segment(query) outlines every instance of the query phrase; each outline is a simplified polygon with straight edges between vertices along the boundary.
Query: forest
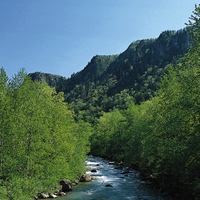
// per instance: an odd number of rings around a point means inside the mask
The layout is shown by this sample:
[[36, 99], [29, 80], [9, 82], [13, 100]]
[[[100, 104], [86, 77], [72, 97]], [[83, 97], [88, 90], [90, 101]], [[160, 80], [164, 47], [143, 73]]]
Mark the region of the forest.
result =
[[0, 198], [3, 200], [17, 199], [25, 200], [35, 196], [41, 192], [54, 192], [54, 189], [62, 179], [67, 178], [72, 181], [77, 180], [77, 176], [81, 176], [85, 172], [86, 168], [85, 163], [86, 155], [89, 151], [89, 143], [88, 139], [90, 135], [90, 126], [86, 123], [74, 121], [74, 112], [69, 110], [66, 102], [64, 102], [64, 93], [56, 93], [55, 89], [50, 87], [45, 82], [33, 82], [27, 74], [22, 70], [9, 81], [4, 69], [1, 67], [0, 76], [0, 140]]
[[84, 69], [67, 79], [63, 77], [39, 72], [27, 75], [23, 69], [9, 80], [3, 67], [0, 72], [0, 122], [0, 195], [2, 199], [28, 199], [41, 191], [50, 192], [62, 178], [67, 178], [72, 181], [86, 171], [85, 160], [88, 153], [120, 162], [137, 169], [147, 178], [153, 182], [163, 191], [178, 199], [200, 199], [200, 84], [200, 6], [195, 5], [195, 9], [187, 24], [187, 28], [177, 31], [164, 31], [158, 38], [136, 41], [131, 44], [124, 52], [118, 55], [106, 56], [95, 56]]

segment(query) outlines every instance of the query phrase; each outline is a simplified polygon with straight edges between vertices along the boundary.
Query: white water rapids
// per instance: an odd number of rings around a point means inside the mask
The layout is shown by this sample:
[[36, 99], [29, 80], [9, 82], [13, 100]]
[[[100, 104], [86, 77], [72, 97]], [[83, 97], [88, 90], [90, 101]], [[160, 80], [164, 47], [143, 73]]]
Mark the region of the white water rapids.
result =
[[[108, 160], [103, 159], [96, 157], [88, 156], [87, 166], [89, 170], [87, 173], [96, 178], [91, 182], [84, 183], [80, 183], [76, 186], [72, 192], [67, 193], [67, 196], [57, 198], [60, 200], [169, 200], [169, 197], [165, 197], [151, 187], [145, 182], [141, 180], [140, 173], [132, 169], [128, 169], [129, 173], [122, 173], [128, 170], [126, 167], [119, 167], [119, 165], [110, 165]], [[96, 170], [96, 172], [91, 172], [91, 170]]]

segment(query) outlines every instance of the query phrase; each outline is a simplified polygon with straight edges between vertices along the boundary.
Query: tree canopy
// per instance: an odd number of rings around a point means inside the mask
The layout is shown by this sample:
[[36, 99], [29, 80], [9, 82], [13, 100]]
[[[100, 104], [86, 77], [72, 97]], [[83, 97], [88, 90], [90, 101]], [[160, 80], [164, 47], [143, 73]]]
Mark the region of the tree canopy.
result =
[[0, 187], [0, 196], [4, 199], [26, 199], [31, 196], [37, 195], [38, 192], [47, 191], [54, 188], [63, 178], [74, 180], [85, 171], [85, 157], [89, 150], [89, 144], [88, 139], [91, 132], [88, 124], [81, 122], [75, 122], [73, 112], [69, 110], [66, 102], [64, 102], [64, 94], [61, 92], [57, 94], [54, 88], [50, 88], [45, 82], [33, 82], [22, 70], [9, 81], [3, 68], [1, 68], [0, 81], [0, 134], [0, 180], [2, 184]]

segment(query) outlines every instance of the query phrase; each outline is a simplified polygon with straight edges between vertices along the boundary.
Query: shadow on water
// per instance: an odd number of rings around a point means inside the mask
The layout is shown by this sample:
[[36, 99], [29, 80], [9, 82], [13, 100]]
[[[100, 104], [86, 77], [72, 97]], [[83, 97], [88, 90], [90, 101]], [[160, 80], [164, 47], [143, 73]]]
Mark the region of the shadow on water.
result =
[[[110, 165], [108, 160], [103, 159], [96, 157], [89, 156], [88, 159], [87, 164], [89, 171], [87, 173], [96, 178], [92, 182], [80, 183], [76, 186], [72, 192], [67, 193], [68, 196], [56, 198], [59, 200], [169, 200], [169, 197], [165, 197], [161, 195], [158, 191], [154, 190], [143, 181], [141, 179], [139, 172], [132, 169], [128, 169], [125, 167], [114, 165], [115, 164]], [[91, 170], [96, 170], [96, 172], [91, 172]]]

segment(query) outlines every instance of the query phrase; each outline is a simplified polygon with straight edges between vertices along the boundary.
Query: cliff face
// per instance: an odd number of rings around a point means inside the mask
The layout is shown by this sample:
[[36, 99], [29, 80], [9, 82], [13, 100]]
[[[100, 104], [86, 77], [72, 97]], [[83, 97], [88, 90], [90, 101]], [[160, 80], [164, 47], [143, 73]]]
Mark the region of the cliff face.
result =
[[[150, 39], [137, 41], [132, 43], [124, 52], [119, 55], [113, 63], [112, 62], [106, 71], [105, 71], [100, 80], [105, 84], [108, 76], [112, 74], [112, 77], [116, 79], [117, 81], [116, 87], [112, 88], [112, 93], [117, 93], [124, 89], [128, 88], [129, 89], [133, 87], [138, 84], [142, 86], [147, 78], [147, 72], [157, 80], [155, 81], [159, 81], [159, 77], [156, 76], [161, 76], [165, 69], [166, 65], [171, 63], [176, 62], [180, 55], [184, 55], [188, 50], [189, 46], [195, 45], [187, 30], [186, 29], [178, 31], [166, 31], [160, 34], [160, 36], [156, 39]], [[157, 88], [149, 88], [154, 90]]]
[[30, 73], [29, 75], [33, 81], [44, 82], [46, 82], [49, 86], [54, 87], [56, 88], [57, 92], [63, 91], [64, 85], [66, 84], [67, 80], [67, 79], [61, 76], [57, 75], [50, 74], [46, 73], [36, 72], [34, 73]]

